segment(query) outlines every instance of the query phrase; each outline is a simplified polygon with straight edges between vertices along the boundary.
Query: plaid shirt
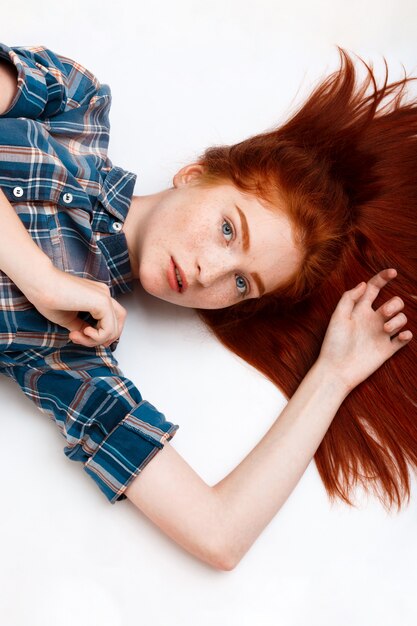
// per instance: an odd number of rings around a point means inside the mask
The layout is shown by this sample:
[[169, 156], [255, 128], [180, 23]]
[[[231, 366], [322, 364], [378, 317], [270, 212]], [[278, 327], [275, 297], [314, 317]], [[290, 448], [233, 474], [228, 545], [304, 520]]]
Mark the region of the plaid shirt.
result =
[[[109, 86], [100, 84], [96, 77], [79, 64], [44, 47], [10, 47], [0, 43], [0, 57], [14, 64], [18, 72], [18, 91], [8, 111], [0, 117], [0, 186], [32, 237], [58, 268], [76, 275], [106, 283], [114, 296], [132, 290], [132, 279], [126, 240], [121, 229], [130, 205], [137, 175], [112, 165], [107, 156], [111, 94]], [[111, 502], [125, 498], [124, 491], [129, 483], [175, 433], [178, 426], [171, 423], [147, 401], [143, 400], [136, 386], [122, 374], [113, 355], [115, 346], [90, 348], [72, 344], [66, 329], [50, 322], [38, 312], [4, 273], [0, 272], [0, 372], [12, 378], [38, 407], [55, 420], [66, 441], [64, 452], [72, 460], [80, 461]]]

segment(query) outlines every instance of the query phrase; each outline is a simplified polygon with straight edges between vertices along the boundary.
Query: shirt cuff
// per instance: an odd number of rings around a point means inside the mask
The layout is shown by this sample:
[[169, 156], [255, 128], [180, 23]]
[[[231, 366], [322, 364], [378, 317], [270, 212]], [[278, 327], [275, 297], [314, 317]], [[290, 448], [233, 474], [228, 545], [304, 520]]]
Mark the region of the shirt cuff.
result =
[[[36, 61], [36, 55], [18, 48], [12, 48], [4, 44], [0, 44], [0, 57], [14, 64], [18, 72], [17, 83], [18, 88], [14, 99], [8, 111], [1, 116], [15, 118], [22, 117], [34, 119], [47, 115], [51, 116], [65, 110], [66, 100], [65, 87], [48, 69]], [[63, 65], [57, 61], [60, 66], [55, 69], [64, 70]]]
[[95, 481], [111, 503], [126, 498], [124, 492], [128, 485], [133, 480], [164, 445], [165, 441], [170, 441], [179, 427], [167, 421], [162, 413], [146, 401], [143, 401], [132, 411], [111, 431], [84, 465], [84, 469]]

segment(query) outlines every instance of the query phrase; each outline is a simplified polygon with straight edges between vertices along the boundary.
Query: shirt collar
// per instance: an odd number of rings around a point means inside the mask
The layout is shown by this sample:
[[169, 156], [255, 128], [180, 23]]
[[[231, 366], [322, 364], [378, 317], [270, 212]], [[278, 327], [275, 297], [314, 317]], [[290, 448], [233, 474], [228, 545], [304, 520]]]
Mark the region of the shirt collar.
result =
[[109, 271], [111, 284], [110, 287], [112, 296], [133, 291], [133, 278], [126, 238], [123, 232], [117, 234], [104, 236], [97, 241], [97, 243], [105, 257]]

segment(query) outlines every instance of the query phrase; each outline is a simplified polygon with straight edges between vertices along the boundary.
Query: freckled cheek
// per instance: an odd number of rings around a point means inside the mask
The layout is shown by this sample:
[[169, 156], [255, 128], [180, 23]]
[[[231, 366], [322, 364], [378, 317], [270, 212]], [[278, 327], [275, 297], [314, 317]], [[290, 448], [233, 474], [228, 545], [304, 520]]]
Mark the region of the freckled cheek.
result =
[[207, 225], [199, 219], [194, 219], [191, 217], [184, 216], [184, 218], [177, 218], [173, 220], [166, 220], [162, 235], [159, 231], [159, 237], [169, 243], [173, 246], [191, 251], [209, 245], [213, 238], [213, 233], [209, 231]]
[[212, 309], [220, 308], [224, 308], [233, 304], [231, 291], [225, 284], [220, 287], [214, 287], [209, 291], [202, 294], [201, 299], [205, 303], [201, 305], [202, 309], [205, 306]]
[[211, 258], [216, 252], [212, 243], [212, 239], [203, 233], [196, 230], [195, 232], [180, 235], [177, 239], [178, 248], [178, 254], [183, 253], [187, 255], [191, 264], [193, 264], [197, 261], [201, 264], [207, 257]]
[[191, 232], [187, 232], [187, 239], [193, 247], [200, 247], [209, 246], [212, 242], [212, 236], [205, 230], [201, 228], [194, 227]]

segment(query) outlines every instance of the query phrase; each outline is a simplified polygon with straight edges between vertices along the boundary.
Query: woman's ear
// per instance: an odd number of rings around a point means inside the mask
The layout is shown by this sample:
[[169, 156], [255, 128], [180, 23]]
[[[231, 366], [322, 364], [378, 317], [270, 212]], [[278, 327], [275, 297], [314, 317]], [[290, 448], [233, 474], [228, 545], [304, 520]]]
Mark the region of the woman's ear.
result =
[[180, 169], [174, 176], [173, 181], [174, 187], [178, 188], [195, 181], [200, 177], [204, 170], [203, 164], [199, 163], [192, 163]]

